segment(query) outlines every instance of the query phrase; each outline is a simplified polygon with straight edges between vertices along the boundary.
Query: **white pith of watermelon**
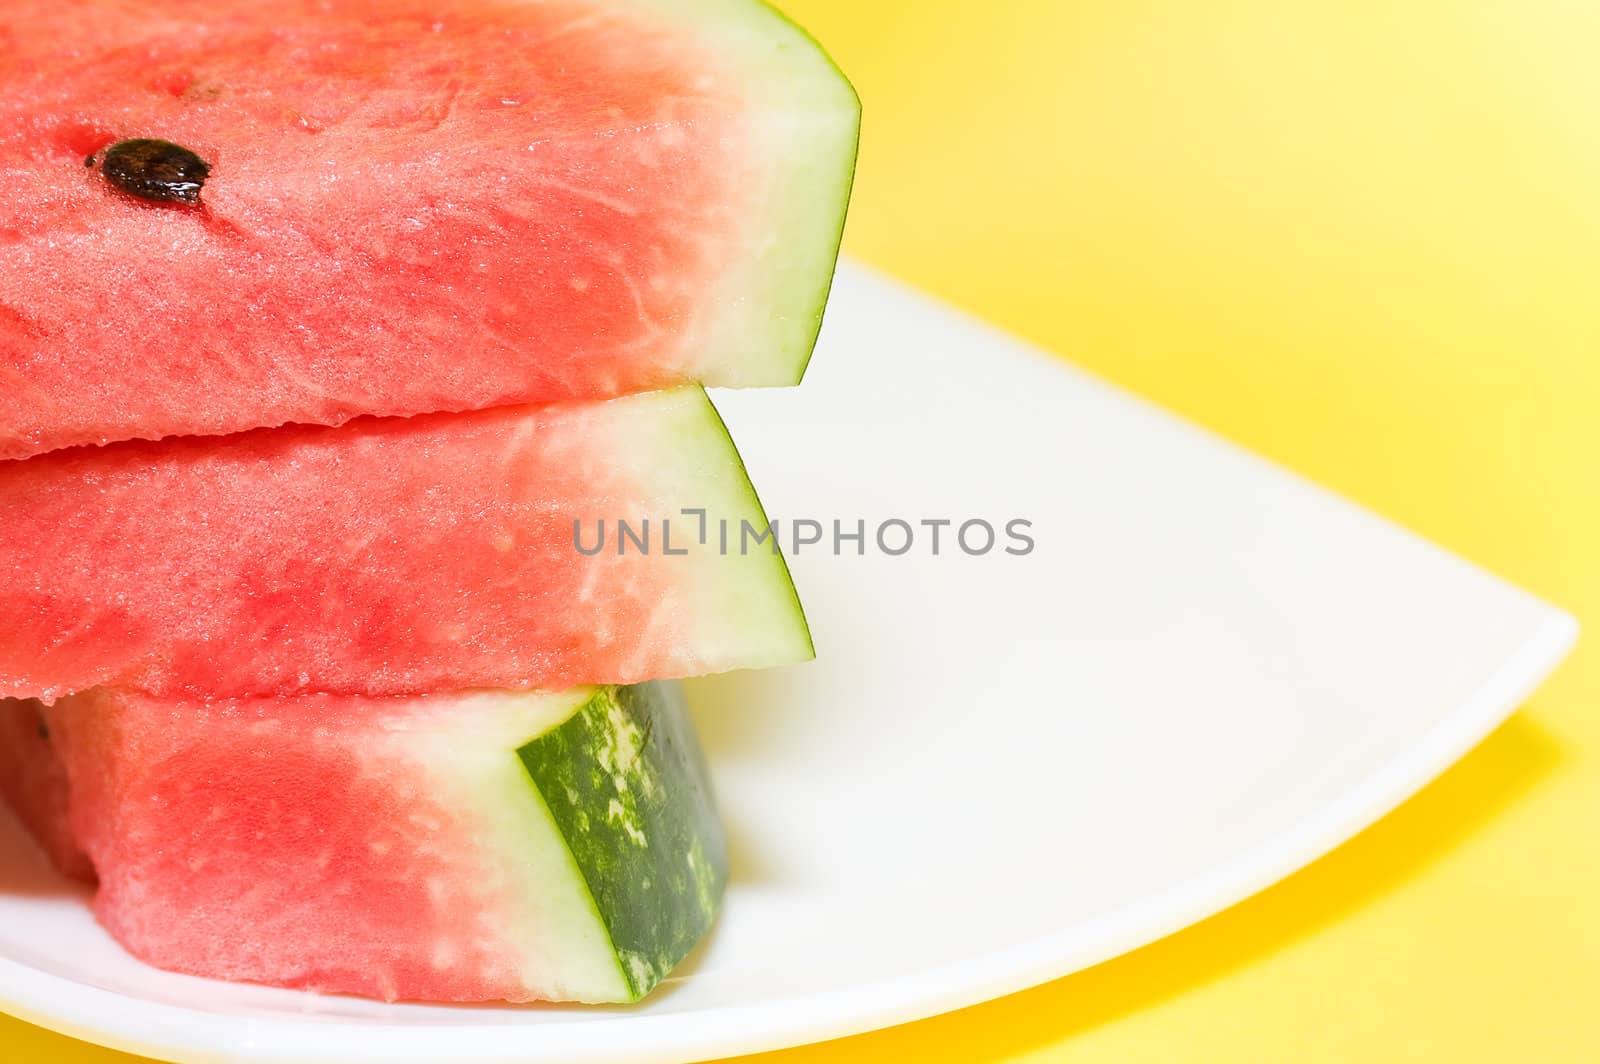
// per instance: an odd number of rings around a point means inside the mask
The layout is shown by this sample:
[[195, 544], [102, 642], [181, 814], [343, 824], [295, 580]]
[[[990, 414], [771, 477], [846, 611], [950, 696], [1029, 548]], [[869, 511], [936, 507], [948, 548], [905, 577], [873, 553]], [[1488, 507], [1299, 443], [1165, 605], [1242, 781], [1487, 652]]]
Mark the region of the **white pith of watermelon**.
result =
[[[11, 0], [0, 48], [0, 458], [107, 440], [224, 433], [291, 422], [337, 425], [359, 414], [401, 415], [621, 394], [682, 384], [779, 385], [799, 381], [821, 320], [853, 174], [860, 106], [847, 82], [806, 35], [758, 0], [224, 0]], [[213, 166], [198, 209], [150, 204], [113, 189], [84, 158], [131, 137], [162, 137], [195, 150]]]
[[714, 920], [727, 874], [725, 843], [705, 767], [675, 684], [651, 684], [550, 694], [479, 693], [400, 700], [321, 697], [225, 702], [172, 702], [105, 690], [84, 693], [41, 709], [50, 735], [44, 754], [66, 770], [71, 830], [99, 873], [95, 914], [129, 952], [157, 966], [196, 975], [397, 1000], [627, 1002], [643, 996], [683, 958]]
[[[561, 690], [579, 683], [624, 683], [792, 663], [812, 656], [809, 634], [785, 562], [767, 547], [722, 553], [715, 533], [702, 545], [685, 507], [761, 529], [766, 519], [726, 430], [702, 390], [689, 388], [601, 402], [357, 422], [340, 428], [303, 427], [65, 451], [0, 465], [0, 508], [7, 516], [7, 535], [0, 539], [0, 696], [51, 699], [104, 684], [158, 693], [221, 697], [319, 692], [382, 696], [482, 688]], [[617, 536], [618, 519], [654, 527], [648, 552]], [[591, 557], [575, 548], [575, 525], [589, 548], [606, 522], [606, 548]], [[663, 550], [661, 521], [674, 521], [672, 551]]]

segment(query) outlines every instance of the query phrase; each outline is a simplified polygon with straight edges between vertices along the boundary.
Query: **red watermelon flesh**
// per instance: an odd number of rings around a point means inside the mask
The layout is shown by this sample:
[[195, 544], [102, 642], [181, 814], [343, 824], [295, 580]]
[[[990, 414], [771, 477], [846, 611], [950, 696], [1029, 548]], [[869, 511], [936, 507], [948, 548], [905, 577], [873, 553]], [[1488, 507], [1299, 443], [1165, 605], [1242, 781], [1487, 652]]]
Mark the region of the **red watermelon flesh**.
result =
[[45, 720], [49, 739], [0, 748], [42, 764], [53, 801], [64, 797], [70, 829], [98, 870], [97, 917], [131, 953], [157, 966], [203, 976], [381, 998], [436, 1001], [637, 1000], [673, 969], [714, 920], [727, 872], [725, 845], [700, 751], [675, 685], [655, 683], [628, 688], [585, 688], [559, 694], [480, 692], [416, 699], [368, 699], [319, 696], [272, 700], [170, 701], [106, 690], [78, 694], [51, 705], [0, 702], [0, 719]]
[[[706, 509], [710, 520], [764, 529], [767, 522], [721, 421], [700, 388], [688, 388], [609, 401], [400, 419], [364, 419], [339, 428], [294, 426], [230, 436], [73, 449], [0, 465], [0, 509], [7, 521], [0, 547], [0, 696], [48, 699], [100, 685], [210, 697], [321, 692], [367, 695], [421, 694], [481, 687], [563, 689], [578, 683], [619, 683], [789, 663], [812, 655], [805, 623], [782, 557], [766, 547], [721, 553], [714, 528], [703, 545], [685, 508]], [[619, 537], [617, 520], [628, 520], [636, 539]], [[636, 538], [648, 521], [648, 551]]]
[[[848, 85], [808, 37], [757, 0], [10, 0], [0, 30], [0, 459], [108, 440], [225, 433], [292, 422], [336, 425], [361, 414], [405, 415], [628, 393], [695, 381], [731, 385], [796, 383], [811, 349], [829, 284], [853, 166], [859, 107]], [[141, 200], [112, 186], [99, 169], [108, 145], [130, 138], [161, 138], [193, 150], [212, 167], [198, 207]]]
[[68, 788], [65, 768], [55, 756], [44, 715], [47, 707], [34, 700], [0, 700], [0, 796], [15, 812], [58, 870], [69, 877], [92, 882], [95, 874], [87, 856], [77, 844], [68, 824]]

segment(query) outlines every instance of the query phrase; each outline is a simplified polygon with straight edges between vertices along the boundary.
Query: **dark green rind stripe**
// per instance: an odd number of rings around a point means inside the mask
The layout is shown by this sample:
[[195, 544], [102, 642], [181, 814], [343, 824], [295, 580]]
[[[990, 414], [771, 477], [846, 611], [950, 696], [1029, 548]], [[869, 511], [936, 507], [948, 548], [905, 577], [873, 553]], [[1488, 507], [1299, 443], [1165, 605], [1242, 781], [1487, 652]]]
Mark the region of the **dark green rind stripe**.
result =
[[660, 682], [603, 688], [568, 721], [518, 749], [518, 754], [571, 853], [611, 939], [622, 973], [635, 1001], [645, 995], [691, 951], [714, 922], [728, 876], [726, 838], [716, 809], [706, 764], [677, 683]]

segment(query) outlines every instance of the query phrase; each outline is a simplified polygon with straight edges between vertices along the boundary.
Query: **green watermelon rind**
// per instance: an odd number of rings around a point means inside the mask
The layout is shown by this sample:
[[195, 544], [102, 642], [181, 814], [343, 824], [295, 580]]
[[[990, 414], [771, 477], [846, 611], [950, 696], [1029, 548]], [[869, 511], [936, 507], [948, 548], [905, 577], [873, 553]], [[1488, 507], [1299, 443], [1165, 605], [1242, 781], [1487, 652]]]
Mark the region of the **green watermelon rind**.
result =
[[603, 920], [562, 833], [515, 752], [562, 725], [603, 692], [582, 688], [559, 694], [484, 692], [457, 697], [433, 726], [391, 733], [377, 763], [416, 765], [435, 802], [475, 827], [467, 846], [480, 851], [478, 877], [496, 899], [494, 936], [508, 943], [521, 964], [520, 983], [540, 999], [594, 1004], [623, 1003], [635, 1000], [620, 967]]
[[577, 689], [559, 694], [482, 694], [499, 705], [502, 722], [473, 737], [453, 731], [445, 717], [443, 734], [394, 736], [428, 765], [438, 793], [456, 810], [471, 809], [481, 832], [479, 844], [500, 857], [494, 878], [510, 889], [516, 903], [507, 917], [528, 961], [524, 981], [547, 999], [595, 1004], [634, 1003], [648, 994], [703, 938], [718, 915], [728, 876], [727, 844], [705, 760], [677, 682], [654, 681], [640, 685]]
[[[821, 284], [809, 301], [801, 300], [800, 320], [806, 323], [794, 339], [795, 365], [787, 384], [800, 385], [815, 350], [834, 283], [859, 161], [862, 103], [858, 92], [834, 59], [814, 36], [766, 0], [757, 0], [809, 46], [834, 79], [833, 90], [843, 90], [829, 114], [833, 121], [822, 123], [819, 138], [823, 149], [814, 157], [826, 172], [818, 181], [814, 207], [805, 207], [802, 197], [796, 195], [797, 207], [776, 229], [783, 234], [788, 256], [796, 246], [804, 246], [808, 237], [821, 247], [819, 267], [813, 271]], [[795, 177], [793, 184], [804, 184], [804, 177]], [[728, 383], [745, 383], [742, 378]]]
[[388, 725], [373, 764], [415, 766], [434, 800], [475, 828], [463, 845], [478, 852], [480, 888], [493, 901], [498, 936], [511, 944], [523, 967], [521, 982], [540, 1000], [623, 1005], [643, 999], [700, 942], [717, 918], [728, 877], [727, 843], [705, 759], [677, 682], [653, 681], [644, 684], [578, 688], [565, 692], [475, 692], [423, 702], [405, 725]]
[[812, 356], [834, 280], [858, 160], [862, 108], [859, 95], [833, 59], [811, 35], [765, 0], [632, 0], [640, 8], [660, 12], [701, 31], [713, 48], [734, 59], [770, 123], [758, 131], [775, 164], [775, 189], [749, 230], [760, 244], [727, 279], [716, 303], [724, 310], [709, 336], [702, 338], [704, 360], [697, 373], [707, 386], [732, 387], [784, 386], [800, 384]]
[[[634, 444], [652, 467], [641, 475], [661, 498], [677, 498], [682, 510], [662, 514], [670, 520], [673, 549], [689, 549], [690, 556], [665, 561], [708, 566], [706, 577], [685, 584], [700, 592], [693, 611], [703, 627], [692, 636], [695, 646], [716, 647], [720, 660], [740, 662], [743, 668], [769, 668], [801, 663], [815, 658], [814, 640], [787, 561], [780, 550], [752, 543], [742, 550], [741, 527], [746, 524], [759, 531], [770, 527], [767, 515], [747, 467], [721, 415], [704, 389], [692, 388], [621, 400], [637, 411], [657, 402], [663, 407], [647, 418], [636, 414], [638, 422], [652, 425], [652, 437], [635, 437]], [[727, 476], [707, 478], [694, 462], [655, 461], [652, 455], [705, 454], [705, 461], [732, 461], [736, 466]], [[683, 514], [682, 509], [704, 510], [707, 542], [698, 541], [700, 518]], [[729, 551], [722, 553], [720, 527], [726, 521]], [[673, 482], [674, 476], [687, 478], [681, 486]]]
[[657, 683], [602, 689], [564, 723], [519, 748], [518, 755], [553, 824], [560, 833], [595, 914], [607, 935], [628, 1002], [643, 998], [689, 954], [715, 921], [728, 878], [727, 848], [705, 762], [677, 684]]
[[[642, 999], [700, 943], [718, 917], [729, 876], [728, 848], [707, 763], [677, 682], [656, 681], [559, 692], [481, 692], [389, 703], [377, 726], [363, 715], [302, 718], [308, 744], [324, 751], [343, 747], [366, 763], [369, 780], [390, 778], [396, 815], [439, 833], [416, 850], [419, 857], [446, 860], [453, 878], [437, 882], [438, 896], [476, 899], [456, 917], [476, 925], [512, 968], [480, 977], [516, 999], [628, 1004]], [[155, 823], [154, 851], [199, 869], [213, 857], [186, 840], [186, 820], [131, 807], [85, 805], [109, 796], [76, 772], [125, 783], [189, 745], [246, 739], [258, 728], [281, 734], [283, 719], [254, 716], [247, 701], [213, 706], [132, 699], [133, 728], [124, 732], [123, 695], [96, 690], [50, 705], [0, 700], [7, 721], [74, 740], [80, 753], [66, 762], [74, 817]], [[233, 891], [253, 870], [222, 864], [209, 868], [223, 892], [182, 920], [201, 921], [225, 965], [249, 954], [260, 926], [229, 917]], [[141, 873], [133, 901], [122, 895], [119, 925], [144, 929], [130, 948], [143, 957], [172, 915], [159, 878]], [[306, 898], [293, 915], [297, 921], [319, 922], [317, 896], [339, 897], [341, 881], [314, 846], [303, 869]], [[422, 940], [385, 947], [412, 962], [428, 958], [444, 977], [463, 961], [454, 943]], [[314, 822], [328, 811], [302, 804], [289, 791], [269, 797], [277, 821]], [[308, 971], [343, 963], [337, 935], [296, 958]], [[215, 955], [192, 967], [169, 947], [153, 960], [194, 974], [214, 975]], [[420, 996], [380, 969], [372, 975], [382, 997]], [[26, 821], [42, 844], [53, 842], [55, 814]], [[115, 881], [125, 856], [89, 843]], [[189, 733], [139, 740], [140, 728], [177, 729], [176, 712]], [[51, 757], [49, 750], [17, 751], [9, 755]], [[85, 762], [82, 755], [114, 754]]]
[[[770, 560], [772, 586], [788, 588], [787, 598], [775, 594], [756, 596], [756, 603], [780, 617], [786, 617], [796, 629], [793, 635], [795, 650], [790, 654], [788, 663], [796, 663], [814, 659], [816, 654], [814, 638], [789, 563], [781, 551], [771, 552], [757, 549], [755, 556]], [[751, 520], [760, 528], [770, 528], [771, 522], [730, 430], [714, 402], [706, 396], [710, 415], [739, 464], [743, 477], [733, 479], [737, 491], [742, 491], [741, 509], [751, 515]], [[762, 586], [753, 582], [745, 586], [749, 591]], [[780, 602], [789, 606], [786, 614], [780, 609]]]

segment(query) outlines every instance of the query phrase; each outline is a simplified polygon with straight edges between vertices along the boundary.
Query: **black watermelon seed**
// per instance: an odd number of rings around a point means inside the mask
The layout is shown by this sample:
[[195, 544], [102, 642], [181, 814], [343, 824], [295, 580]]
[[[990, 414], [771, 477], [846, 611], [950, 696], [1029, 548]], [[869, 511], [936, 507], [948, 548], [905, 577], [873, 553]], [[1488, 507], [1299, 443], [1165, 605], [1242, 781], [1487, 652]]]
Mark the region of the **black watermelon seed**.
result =
[[196, 204], [211, 167], [192, 151], [170, 142], [154, 139], [131, 139], [115, 143], [106, 150], [101, 166], [102, 172], [114, 186], [135, 196], [152, 201]]

